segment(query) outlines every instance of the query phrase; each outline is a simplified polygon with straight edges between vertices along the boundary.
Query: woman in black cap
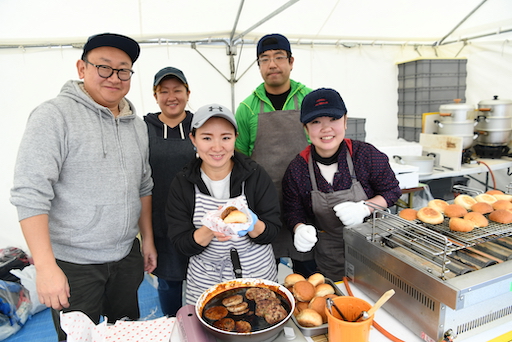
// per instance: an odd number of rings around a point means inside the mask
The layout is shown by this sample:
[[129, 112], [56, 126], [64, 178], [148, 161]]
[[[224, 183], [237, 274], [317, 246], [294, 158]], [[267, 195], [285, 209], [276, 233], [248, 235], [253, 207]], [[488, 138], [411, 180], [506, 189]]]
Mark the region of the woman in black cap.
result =
[[309, 251], [314, 247], [315, 260], [319, 271], [325, 276], [335, 281], [341, 280], [345, 274], [343, 231], [344, 227], [362, 223], [365, 217], [369, 216], [373, 209], [365, 203], [370, 202], [381, 207], [389, 207], [397, 201], [401, 194], [398, 182], [389, 164], [387, 156], [368, 143], [345, 138], [345, 131], [347, 127], [347, 110], [339, 93], [332, 89], [321, 88], [309, 93], [302, 102], [301, 120], [312, 143], [292, 160], [285, 173], [283, 180], [283, 212], [287, 225], [294, 233], [294, 244], [298, 251], [305, 252]]
[[194, 157], [195, 151], [189, 137], [193, 113], [185, 109], [188, 102], [190, 93], [188, 83], [182, 71], [173, 67], [166, 67], [157, 72], [154, 79], [153, 92], [161, 111], [156, 113], [150, 113], [143, 118], [148, 126], [150, 153], [150, 160], [154, 184], [152, 200], [152, 221], [156, 248], [158, 253], [157, 266], [153, 273], [158, 277], [158, 292], [162, 310], [164, 315], [175, 316], [177, 311], [182, 305], [182, 292], [188, 261], [188, 257], [176, 251], [167, 237], [167, 224], [165, 216], [165, 206], [167, 199], [169, 187], [176, 173], [182, 169], [184, 165]]

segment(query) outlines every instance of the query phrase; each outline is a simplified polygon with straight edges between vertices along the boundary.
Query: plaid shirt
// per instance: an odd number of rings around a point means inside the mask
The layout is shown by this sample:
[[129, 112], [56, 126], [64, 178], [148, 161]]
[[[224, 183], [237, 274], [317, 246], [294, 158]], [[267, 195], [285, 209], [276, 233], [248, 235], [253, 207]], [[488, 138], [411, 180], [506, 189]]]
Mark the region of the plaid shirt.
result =
[[[388, 157], [370, 144], [361, 141], [345, 139], [338, 158], [338, 170], [334, 176], [333, 185], [329, 184], [321, 174], [318, 164], [314, 163], [314, 170], [317, 181], [318, 190], [325, 193], [348, 189], [353, 185], [346, 160], [347, 150], [350, 152], [354, 166], [354, 171], [357, 179], [361, 184], [369, 200], [379, 194], [385, 199], [388, 207], [394, 205], [401, 195], [398, 181], [389, 164]], [[312, 187], [308, 169], [308, 164], [311, 146], [309, 146], [293, 159], [286, 170], [282, 183], [283, 197], [283, 214], [287, 225], [290, 229], [298, 223], [311, 223], [314, 217], [312, 209], [311, 191]]]

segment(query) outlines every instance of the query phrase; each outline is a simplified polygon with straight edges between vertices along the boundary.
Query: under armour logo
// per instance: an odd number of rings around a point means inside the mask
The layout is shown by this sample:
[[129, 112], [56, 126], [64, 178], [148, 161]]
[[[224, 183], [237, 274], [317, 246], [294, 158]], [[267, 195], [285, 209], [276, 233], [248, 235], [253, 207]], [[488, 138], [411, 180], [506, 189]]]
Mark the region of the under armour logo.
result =
[[215, 109], [216, 109], [221, 112], [223, 112], [223, 108], [219, 106], [220, 107], [216, 107], [210, 106], [209, 109], [210, 113], [211, 112]]
[[326, 99], [322, 98], [321, 98], [317, 100], [316, 101], [315, 106], [317, 106], [324, 105], [329, 103]]

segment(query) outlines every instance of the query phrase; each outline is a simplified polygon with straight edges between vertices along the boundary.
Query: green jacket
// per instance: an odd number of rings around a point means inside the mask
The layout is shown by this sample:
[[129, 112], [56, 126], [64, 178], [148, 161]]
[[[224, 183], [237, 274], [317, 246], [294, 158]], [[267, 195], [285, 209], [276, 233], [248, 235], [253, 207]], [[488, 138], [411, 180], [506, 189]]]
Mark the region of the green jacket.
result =
[[[264, 101], [264, 112], [276, 111], [266, 94], [263, 82], [255, 89], [253, 93], [244, 100], [238, 107], [236, 113], [236, 119], [239, 131], [239, 134], [236, 140], [236, 149], [241, 152], [251, 157], [253, 151], [257, 133], [258, 121], [258, 114], [260, 111], [260, 101]], [[296, 81], [290, 80], [291, 90], [285, 103], [282, 110], [291, 110], [295, 109], [293, 97], [297, 95], [298, 104], [300, 109], [303, 98], [313, 90]]]

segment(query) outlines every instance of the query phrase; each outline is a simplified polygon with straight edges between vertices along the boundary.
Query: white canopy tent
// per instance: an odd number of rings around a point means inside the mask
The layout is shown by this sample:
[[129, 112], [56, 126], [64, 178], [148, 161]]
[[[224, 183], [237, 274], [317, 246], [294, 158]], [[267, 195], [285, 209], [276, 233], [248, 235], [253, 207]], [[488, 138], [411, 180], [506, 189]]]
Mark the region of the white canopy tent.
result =
[[[40, 103], [57, 95], [62, 85], [69, 79], [77, 78], [75, 65], [81, 54], [81, 48], [89, 35], [104, 32], [121, 33], [132, 37], [141, 43], [142, 53], [134, 67], [135, 73], [128, 98], [133, 101], [140, 116], [159, 110], [152, 95], [152, 77], [161, 67], [174, 66], [183, 70], [189, 82], [191, 90], [190, 109], [194, 110], [206, 103], [217, 102], [235, 107], [262, 81], [255, 62], [255, 45], [259, 38], [268, 33], [277, 32], [286, 35], [291, 42], [295, 61], [292, 78], [312, 88], [329, 87], [337, 89], [345, 99], [350, 117], [366, 118], [367, 141], [374, 143], [397, 138], [398, 63], [417, 58], [467, 58], [466, 102], [474, 105], [495, 95], [505, 99], [512, 99], [512, 1], [508, 0], [355, 0], [192, 0], [188, 1], [162, 0], [122, 0], [77, 2], [61, 0], [35, 1], [0, 0], [0, 105], [3, 124], [0, 128], [0, 143], [2, 147], [0, 214], [0, 248], [12, 244], [25, 247], [18, 225], [15, 209], [8, 201], [17, 149], [29, 112]], [[508, 176], [504, 173], [502, 182], [508, 182]]]

